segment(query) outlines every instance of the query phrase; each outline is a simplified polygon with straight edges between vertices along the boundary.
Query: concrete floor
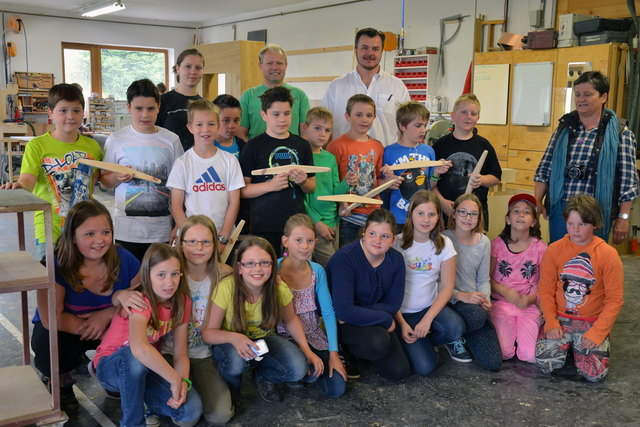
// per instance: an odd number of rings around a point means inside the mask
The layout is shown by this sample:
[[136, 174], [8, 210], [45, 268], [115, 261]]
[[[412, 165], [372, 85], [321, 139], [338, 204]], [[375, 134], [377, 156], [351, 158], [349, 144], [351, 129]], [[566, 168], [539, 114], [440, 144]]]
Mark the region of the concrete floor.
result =
[[[437, 370], [427, 378], [413, 376], [400, 383], [392, 383], [376, 376], [369, 367], [364, 366], [360, 380], [350, 382], [345, 396], [336, 400], [327, 399], [314, 384], [300, 391], [283, 391], [284, 399], [282, 403], [268, 404], [260, 399], [249, 375], [245, 377], [239, 396], [235, 396], [236, 414], [230, 425], [240, 426], [358, 425], [369, 426], [418, 425], [493, 425], [500, 426], [519, 425], [538, 426], [573, 425], [638, 425], [640, 417], [640, 389], [636, 381], [640, 378], [640, 341], [637, 327], [640, 323], [640, 257], [624, 256], [623, 261], [625, 272], [625, 304], [612, 332], [611, 349], [611, 366], [607, 378], [600, 384], [588, 384], [577, 376], [575, 370], [567, 367], [554, 376], [541, 375], [533, 365], [515, 360], [506, 361], [499, 372], [488, 372], [475, 363], [463, 364], [453, 362], [444, 349], [439, 350], [440, 358]], [[81, 410], [65, 425], [72, 426], [117, 426], [121, 415], [119, 402], [107, 398], [98, 384], [87, 375], [76, 375]], [[21, 364], [20, 343], [11, 331], [12, 326], [20, 330], [19, 294], [2, 294], [0, 300], [0, 367]], [[15, 214], [0, 214], [0, 251], [17, 249]], [[99, 193], [97, 197], [112, 208], [112, 193]], [[30, 295], [30, 313], [35, 309], [35, 295]], [[28, 242], [32, 240], [33, 230], [27, 226]], [[30, 225], [32, 220], [28, 215], [24, 222]], [[163, 420], [163, 425], [171, 425], [170, 420]], [[198, 426], [207, 425], [201, 421]]]

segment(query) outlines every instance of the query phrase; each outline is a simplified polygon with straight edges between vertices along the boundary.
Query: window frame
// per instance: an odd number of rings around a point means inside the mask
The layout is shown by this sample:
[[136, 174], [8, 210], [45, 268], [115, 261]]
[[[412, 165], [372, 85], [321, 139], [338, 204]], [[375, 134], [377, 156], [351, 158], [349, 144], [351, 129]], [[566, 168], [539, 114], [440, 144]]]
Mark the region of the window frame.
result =
[[102, 82], [101, 53], [101, 49], [118, 50], [138, 51], [160, 53], [164, 54], [165, 70], [165, 85], [169, 88], [169, 72], [168, 49], [149, 48], [112, 45], [105, 45], [69, 42], [61, 42], [62, 71], [63, 82], [66, 82], [65, 69], [65, 49], [84, 50], [88, 50], [90, 54], [91, 74], [91, 93], [97, 93], [98, 97], [102, 97]]

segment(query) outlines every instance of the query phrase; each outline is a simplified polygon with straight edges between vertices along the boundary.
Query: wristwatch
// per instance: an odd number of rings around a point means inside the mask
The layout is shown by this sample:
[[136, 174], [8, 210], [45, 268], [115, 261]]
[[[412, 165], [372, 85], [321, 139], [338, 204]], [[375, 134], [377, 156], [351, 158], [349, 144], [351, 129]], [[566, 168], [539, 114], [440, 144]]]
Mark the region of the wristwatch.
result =
[[224, 245], [226, 245], [228, 242], [228, 238], [224, 236], [220, 235], [218, 237], [219, 242]]
[[626, 220], [628, 220], [630, 216], [628, 213], [621, 213], [617, 216], [620, 218]]

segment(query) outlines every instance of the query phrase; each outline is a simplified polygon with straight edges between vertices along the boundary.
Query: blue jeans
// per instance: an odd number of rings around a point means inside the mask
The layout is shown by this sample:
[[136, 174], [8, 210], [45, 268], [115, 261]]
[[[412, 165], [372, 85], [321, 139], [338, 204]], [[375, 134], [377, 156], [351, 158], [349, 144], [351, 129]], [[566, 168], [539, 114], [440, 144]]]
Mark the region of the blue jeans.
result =
[[[413, 370], [415, 374], [423, 376], [429, 375], [435, 370], [437, 362], [437, 357], [433, 347], [443, 344], [452, 342], [461, 338], [465, 331], [465, 325], [463, 319], [447, 304], [432, 321], [430, 332], [425, 338], [418, 339], [416, 342], [409, 344], [402, 339], [401, 329], [397, 326], [396, 331]], [[406, 322], [413, 328], [420, 322], [430, 307], [419, 312], [402, 314]]]
[[341, 374], [334, 370], [331, 378], [329, 375], [329, 366], [330, 352], [326, 350], [317, 350], [311, 346], [311, 349], [316, 355], [322, 359], [324, 366], [323, 374], [316, 378], [313, 374], [313, 367], [309, 366], [310, 372], [301, 380], [308, 383], [315, 382], [328, 397], [335, 398], [342, 396], [346, 390], [346, 383]]
[[339, 223], [339, 242], [340, 248], [354, 241], [358, 238], [358, 234], [362, 226], [345, 221], [341, 219]]
[[177, 409], [170, 408], [166, 403], [172, 395], [170, 388], [170, 384], [156, 373], [145, 366], [134, 357], [129, 346], [124, 346], [111, 355], [102, 357], [99, 361], [95, 372], [101, 385], [107, 390], [120, 393], [123, 416], [120, 422], [120, 426], [145, 426], [144, 409], [145, 402], [153, 413], [163, 416], [168, 416], [183, 426], [196, 424], [202, 413], [202, 402], [194, 387], [188, 392], [185, 402]]
[[268, 353], [264, 354], [261, 361], [250, 360], [246, 361], [239, 355], [233, 345], [229, 343], [220, 344], [213, 346], [213, 355], [218, 365], [218, 369], [222, 377], [232, 386], [239, 389], [242, 375], [251, 365], [255, 367], [256, 380], [270, 382], [276, 384], [299, 381], [307, 374], [308, 362], [306, 357], [295, 343], [276, 335], [269, 335], [264, 338], [269, 349]]
[[563, 211], [566, 203], [562, 201], [560, 203], [561, 205], [554, 214], [549, 213], [549, 244], [561, 239], [567, 232], [566, 223], [562, 215], [562, 211]]
[[466, 303], [459, 301], [454, 304], [455, 311], [461, 316], [465, 323], [467, 330], [464, 337], [472, 354], [478, 362], [485, 368], [491, 370], [498, 370], [502, 362], [502, 353], [499, 340], [496, 332], [493, 326], [489, 321], [487, 312], [479, 305]]

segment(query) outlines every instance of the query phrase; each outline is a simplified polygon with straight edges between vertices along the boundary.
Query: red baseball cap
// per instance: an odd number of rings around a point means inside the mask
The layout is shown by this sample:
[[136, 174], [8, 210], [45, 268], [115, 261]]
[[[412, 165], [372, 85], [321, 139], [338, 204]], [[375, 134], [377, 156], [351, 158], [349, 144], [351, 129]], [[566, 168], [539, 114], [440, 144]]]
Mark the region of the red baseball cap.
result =
[[524, 201], [530, 204], [533, 208], [537, 209], [537, 202], [534, 196], [531, 195], [526, 193], [520, 193], [515, 195], [510, 198], [508, 203], [508, 207], [510, 207], [515, 203], [519, 202], [520, 201]]

